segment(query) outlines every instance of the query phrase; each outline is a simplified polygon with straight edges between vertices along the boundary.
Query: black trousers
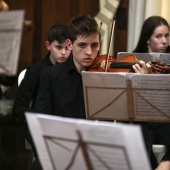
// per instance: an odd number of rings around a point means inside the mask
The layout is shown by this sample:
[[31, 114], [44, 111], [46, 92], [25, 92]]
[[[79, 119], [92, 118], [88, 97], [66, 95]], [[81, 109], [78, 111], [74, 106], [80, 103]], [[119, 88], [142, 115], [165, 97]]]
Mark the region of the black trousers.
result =
[[167, 150], [162, 160], [170, 160], [170, 123], [155, 123], [137, 122], [134, 124], [139, 124], [141, 127], [143, 134], [143, 136], [146, 148], [148, 152], [148, 155], [150, 159], [151, 165], [153, 170], [158, 166], [158, 163], [156, 158], [153, 152], [152, 147], [153, 144], [161, 145], [165, 145], [167, 148]]
[[[155, 170], [158, 165], [157, 159], [156, 158], [153, 152], [152, 147], [153, 144], [161, 145], [165, 145], [167, 147], [167, 151], [163, 157], [162, 160], [170, 160], [170, 123], [164, 123], [140, 122], [134, 122], [132, 123], [141, 126], [142, 134], [143, 132], [143, 137], [146, 149], [146, 150], [148, 153], [148, 158], [150, 159], [150, 163], [153, 170]], [[130, 122], [125, 121], [127, 122], [120, 122], [126, 124]]]

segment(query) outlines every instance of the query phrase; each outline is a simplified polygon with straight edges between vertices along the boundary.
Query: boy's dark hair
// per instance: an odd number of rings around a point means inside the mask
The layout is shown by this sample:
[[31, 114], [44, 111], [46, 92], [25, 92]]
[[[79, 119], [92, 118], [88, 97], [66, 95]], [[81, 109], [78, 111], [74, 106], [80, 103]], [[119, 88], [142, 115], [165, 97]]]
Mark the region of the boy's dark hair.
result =
[[95, 19], [89, 15], [82, 15], [80, 16], [74, 17], [69, 23], [68, 28], [69, 38], [73, 43], [77, 38], [77, 36], [82, 35], [80, 36], [95, 34], [99, 34], [100, 37], [100, 33], [98, 25]]
[[56, 40], [57, 41], [61, 44], [62, 43], [67, 39], [68, 39], [68, 31], [67, 26], [59, 24], [55, 24], [57, 25], [53, 25], [50, 29], [48, 33], [48, 38], [47, 38], [50, 43], [50, 44], [54, 41]]

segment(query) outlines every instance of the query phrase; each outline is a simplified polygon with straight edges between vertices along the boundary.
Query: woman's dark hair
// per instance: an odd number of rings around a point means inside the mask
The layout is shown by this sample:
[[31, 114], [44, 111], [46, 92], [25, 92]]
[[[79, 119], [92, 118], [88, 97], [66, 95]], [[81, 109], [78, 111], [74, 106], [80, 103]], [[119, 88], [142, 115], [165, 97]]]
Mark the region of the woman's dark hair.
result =
[[133, 52], [142, 53], [144, 53], [148, 51], [147, 45], [147, 40], [150, 38], [154, 31], [156, 27], [161, 26], [159, 25], [164, 25], [168, 27], [169, 31], [170, 29], [170, 27], [167, 21], [163, 18], [159, 16], [152, 16], [150, 17], [144, 21], [141, 32], [139, 40], [137, 45]]

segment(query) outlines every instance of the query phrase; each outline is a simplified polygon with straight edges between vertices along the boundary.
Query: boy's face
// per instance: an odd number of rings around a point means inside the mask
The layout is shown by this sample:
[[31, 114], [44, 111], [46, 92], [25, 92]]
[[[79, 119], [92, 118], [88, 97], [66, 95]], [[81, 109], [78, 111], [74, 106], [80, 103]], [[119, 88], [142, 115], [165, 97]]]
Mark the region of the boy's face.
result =
[[50, 45], [49, 41], [46, 41], [46, 45], [47, 51], [48, 49], [51, 53], [50, 54], [50, 59], [53, 59], [51, 60], [57, 63], [60, 63], [66, 61], [70, 55], [70, 52], [72, 52], [68, 50], [66, 46], [66, 41], [60, 44], [59, 45], [58, 41], [54, 40], [56, 41], [53, 41]]
[[73, 58], [75, 64], [78, 70], [79, 71], [80, 71], [89, 66], [92, 64], [98, 53], [100, 47], [99, 36], [98, 34], [91, 34], [93, 35], [82, 36], [78, 36], [78, 38], [74, 41], [73, 45], [70, 40], [68, 43], [68, 46], [69, 50], [72, 50]]

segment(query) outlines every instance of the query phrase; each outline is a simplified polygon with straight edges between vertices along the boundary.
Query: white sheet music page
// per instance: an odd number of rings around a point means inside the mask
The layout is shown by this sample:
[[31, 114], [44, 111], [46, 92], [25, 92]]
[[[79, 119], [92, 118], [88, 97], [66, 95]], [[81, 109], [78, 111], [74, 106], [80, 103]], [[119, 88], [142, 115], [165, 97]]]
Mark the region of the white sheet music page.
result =
[[125, 73], [113, 73], [93, 72], [82, 72], [83, 85], [84, 91], [86, 114], [87, 119], [110, 120], [117, 119], [121, 120], [122, 118], [128, 120], [128, 116], [127, 111], [128, 109], [127, 104], [124, 104], [125, 103], [127, 103], [127, 90], [126, 92], [127, 84], [126, 80], [127, 74]]
[[0, 74], [11, 75], [15, 75], [17, 71], [18, 62], [21, 43], [21, 39], [23, 26], [24, 12], [25, 14], [24, 10], [16, 10], [12, 11], [8, 11], [0, 12]]
[[146, 121], [158, 121], [158, 122], [162, 121], [166, 122], [170, 122], [170, 76], [167, 74], [155, 74], [145, 75], [129, 74], [129, 79], [131, 80], [132, 84], [134, 99], [134, 106], [135, 120]]
[[96, 120], [107, 120], [130, 121], [158, 122], [170, 122], [170, 78], [169, 74], [148, 74], [126, 73], [112, 73], [90, 72], [82, 72], [83, 84], [85, 105], [86, 111], [86, 118]]
[[[44, 170], [75, 170], [79, 169], [84, 170], [137, 170], [150, 170], [150, 165], [148, 161], [149, 160], [146, 153], [141, 133], [140, 127], [136, 125], [132, 125], [114, 124], [110, 122], [100, 122], [96, 123], [95, 121], [66, 118], [59, 117], [55, 116], [36, 114], [26, 113], [27, 122], [38, 152], [38, 154]], [[38, 125], [41, 130], [34, 130]], [[46, 163], [48, 159], [50, 161]]]

